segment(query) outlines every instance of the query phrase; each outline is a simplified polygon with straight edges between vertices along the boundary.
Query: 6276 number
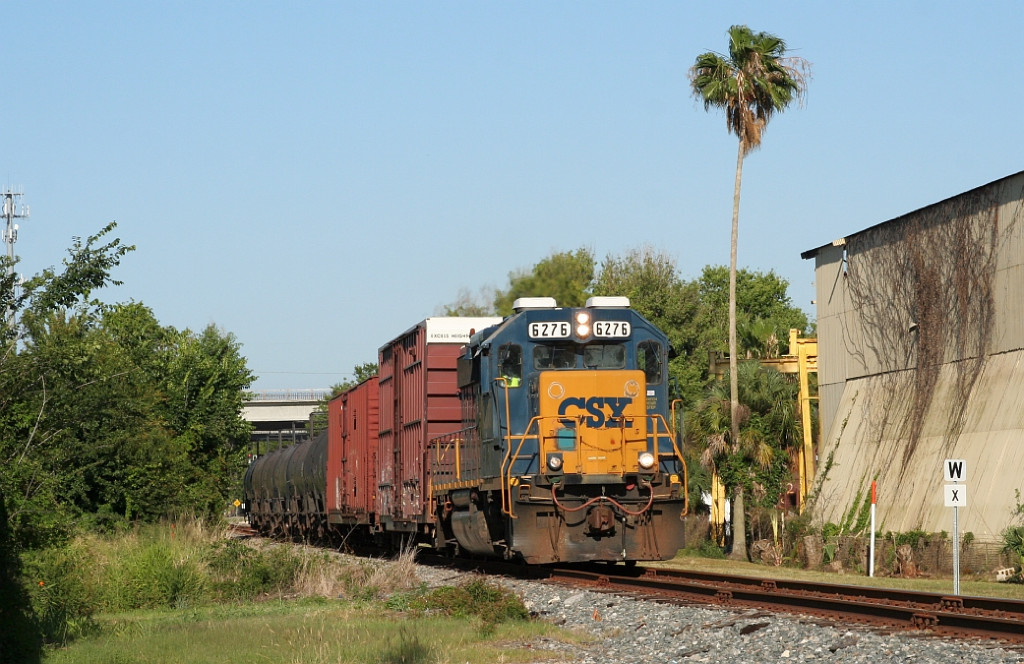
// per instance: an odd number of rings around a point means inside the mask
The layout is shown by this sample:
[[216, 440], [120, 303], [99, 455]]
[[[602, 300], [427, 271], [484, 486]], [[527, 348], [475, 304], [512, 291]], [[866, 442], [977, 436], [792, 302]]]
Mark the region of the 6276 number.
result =
[[571, 331], [570, 322], [533, 322], [528, 325], [528, 334], [530, 338], [537, 339], [548, 339], [569, 338]]
[[600, 338], [625, 338], [630, 336], [631, 330], [630, 323], [626, 321], [599, 321], [594, 323], [594, 336]]

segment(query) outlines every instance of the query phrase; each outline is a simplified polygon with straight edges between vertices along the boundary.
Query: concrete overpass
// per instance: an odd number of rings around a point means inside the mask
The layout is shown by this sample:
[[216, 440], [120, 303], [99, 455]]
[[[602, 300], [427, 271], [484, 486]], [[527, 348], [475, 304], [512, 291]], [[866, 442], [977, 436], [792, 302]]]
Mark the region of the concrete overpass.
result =
[[308, 427], [310, 416], [331, 392], [330, 388], [312, 388], [310, 389], [278, 390], [268, 390], [248, 393], [248, 400], [243, 407], [242, 415], [245, 420], [253, 424], [252, 440], [254, 444], [256, 454], [262, 454], [271, 449], [308, 439]]

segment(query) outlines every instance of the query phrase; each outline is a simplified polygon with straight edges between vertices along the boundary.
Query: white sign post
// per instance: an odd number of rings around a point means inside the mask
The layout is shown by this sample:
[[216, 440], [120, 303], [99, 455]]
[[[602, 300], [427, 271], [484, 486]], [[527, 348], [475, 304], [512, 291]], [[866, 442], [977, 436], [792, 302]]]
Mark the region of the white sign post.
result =
[[967, 506], [967, 487], [959, 482], [966, 482], [966, 461], [961, 459], [946, 459], [943, 467], [945, 484], [944, 489], [944, 505], [953, 508], [953, 595], [960, 595], [959, 533], [958, 528], [958, 508]]
[[869, 577], [874, 577], [875, 546], [875, 541], [876, 537], [875, 533], [876, 525], [875, 521], [876, 517], [876, 481], [872, 481], [871, 488], [870, 526], [871, 530], [870, 535], [869, 558]]

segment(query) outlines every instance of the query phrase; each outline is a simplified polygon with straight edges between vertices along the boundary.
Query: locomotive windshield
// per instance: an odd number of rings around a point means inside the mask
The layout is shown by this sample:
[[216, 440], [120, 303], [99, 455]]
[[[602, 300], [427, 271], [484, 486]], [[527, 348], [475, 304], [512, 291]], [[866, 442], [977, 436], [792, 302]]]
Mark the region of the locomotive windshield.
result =
[[624, 344], [589, 344], [583, 348], [583, 362], [585, 368], [597, 368], [618, 369], [625, 368], [626, 364], [626, 350]]
[[533, 351], [533, 364], [534, 368], [539, 370], [552, 369], [565, 369], [574, 368], [576, 364], [575, 346], [570, 344], [568, 345], [535, 345]]
[[[536, 345], [533, 349], [533, 367], [537, 370], [562, 369], [571, 369], [577, 367], [577, 354], [582, 355], [582, 367], [590, 369], [621, 369], [626, 367], [627, 359], [626, 345], [621, 343], [592, 343], [585, 345], [564, 344], [554, 345]], [[655, 367], [652, 372], [659, 373], [659, 369]], [[657, 358], [648, 361], [657, 363]]]

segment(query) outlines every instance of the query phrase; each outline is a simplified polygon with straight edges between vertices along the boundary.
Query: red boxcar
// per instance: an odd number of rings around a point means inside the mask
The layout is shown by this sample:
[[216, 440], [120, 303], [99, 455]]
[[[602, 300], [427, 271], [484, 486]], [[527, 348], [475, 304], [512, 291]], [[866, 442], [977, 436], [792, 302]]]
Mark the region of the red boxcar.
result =
[[456, 367], [461, 347], [468, 342], [472, 333], [501, 322], [500, 318], [439, 317], [426, 319], [379, 349], [379, 371], [380, 423], [377, 454], [378, 475], [376, 511], [379, 522], [394, 531], [415, 532], [432, 520], [430, 504], [426, 499], [427, 485], [425, 450], [430, 439], [459, 429], [462, 425]]
[[361, 525], [372, 523], [375, 509], [379, 418], [378, 393], [378, 378], [374, 376], [329, 401], [328, 408], [327, 500], [328, 519], [330, 523]]

